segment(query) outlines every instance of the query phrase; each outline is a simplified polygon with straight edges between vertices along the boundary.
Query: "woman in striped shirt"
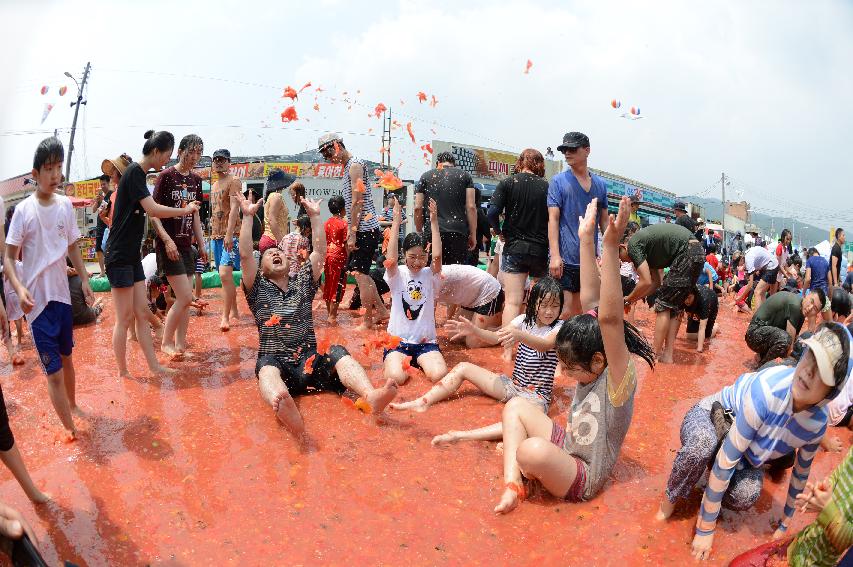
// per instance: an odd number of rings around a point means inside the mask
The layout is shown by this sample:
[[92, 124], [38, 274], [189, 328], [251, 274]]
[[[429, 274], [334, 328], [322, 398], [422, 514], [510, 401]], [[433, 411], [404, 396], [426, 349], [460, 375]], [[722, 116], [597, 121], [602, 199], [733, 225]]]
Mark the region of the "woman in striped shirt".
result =
[[[512, 377], [490, 371], [469, 362], [460, 362], [440, 381], [422, 396], [412, 401], [389, 405], [394, 409], [424, 412], [433, 404], [449, 397], [459, 389], [464, 381], [468, 381], [488, 395], [504, 403], [514, 397], [521, 397], [530, 402], [546, 413], [550, 404], [556, 366], [558, 361], [554, 345], [562, 321], [558, 319], [563, 307], [563, 294], [559, 282], [550, 277], [544, 277], [537, 282], [531, 290], [525, 314], [517, 316], [506, 326], [496, 331], [476, 327], [470, 320], [463, 318], [447, 321], [455, 338], [474, 335], [483, 343], [490, 345], [502, 344], [508, 349], [518, 342], [518, 347]], [[453, 431], [434, 437], [433, 444], [463, 440], [499, 440], [502, 436], [502, 424], [498, 422], [478, 429], [463, 431]]]
[[[707, 559], [712, 546], [716, 522], [722, 505], [738, 512], [749, 508], [758, 500], [763, 482], [762, 466], [785, 458], [793, 460], [794, 469], [790, 480], [783, 517], [774, 537], [782, 537], [793, 515], [796, 498], [801, 493], [808, 478], [812, 461], [827, 427], [827, 404], [841, 391], [853, 367], [850, 352], [851, 334], [842, 325], [830, 323], [821, 326], [813, 336], [802, 341], [808, 348], [795, 368], [780, 366], [742, 375], [734, 384], [702, 400], [687, 413], [681, 427], [682, 446], [677, 455], [657, 517], [661, 521], [670, 516], [678, 499], [687, 498], [709, 466], [713, 465], [699, 513], [693, 545], [693, 554], [698, 559]], [[712, 422], [712, 408], [716, 403], [733, 415], [734, 422], [717, 451], [719, 423]]]

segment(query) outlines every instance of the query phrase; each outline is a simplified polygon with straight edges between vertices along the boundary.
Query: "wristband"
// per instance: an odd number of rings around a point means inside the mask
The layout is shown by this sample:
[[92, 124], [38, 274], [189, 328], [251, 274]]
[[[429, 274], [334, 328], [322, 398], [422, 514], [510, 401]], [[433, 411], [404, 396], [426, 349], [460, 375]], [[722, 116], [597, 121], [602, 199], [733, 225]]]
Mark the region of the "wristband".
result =
[[714, 529], [707, 530], [703, 530], [697, 527], [696, 529], [695, 527], [695, 534], [698, 536], [704, 536], [713, 535], [715, 531], [715, 527]]

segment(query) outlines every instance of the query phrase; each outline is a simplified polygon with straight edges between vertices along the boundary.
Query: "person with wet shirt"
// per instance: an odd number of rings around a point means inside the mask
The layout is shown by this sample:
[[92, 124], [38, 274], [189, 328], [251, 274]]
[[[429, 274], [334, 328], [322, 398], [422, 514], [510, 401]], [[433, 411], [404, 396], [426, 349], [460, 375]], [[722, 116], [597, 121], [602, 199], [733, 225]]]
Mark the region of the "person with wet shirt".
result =
[[210, 201], [211, 205], [211, 239], [215, 265], [219, 273], [222, 288], [223, 310], [220, 322], [220, 330], [226, 333], [230, 328], [230, 320], [239, 316], [236, 300], [236, 288], [233, 278], [233, 270], [240, 270], [239, 252], [235, 231], [239, 217], [239, 207], [232, 201], [231, 196], [240, 194], [242, 187], [241, 181], [232, 175], [229, 170], [231, 159], [230, 151], [226, 149], [218, 149], [213, 154], [212, 167], [217, 176], [216, 180], [211, 187]]
[[470, 174], [456, 166], [455, 158], [451, 152], [441, 152], [436, 159], [437, 167], [423, 174], [416, 185], [414, 212], [415, 229], [419, 232], [424, 232], [428, 243], [431, 239], [430, 231], [425, 229], [430, 223], [427, 205], [430, 199], [436, 200], [438, 209], [438, 217], [443, 253], [443, 264], [467, 264], [468, 251], [476, 249], [477, 243], [477, 221], [476, 192]]
[[822, 290], [818, 289], [804, 298], [789, 292], [778, 292], [766, 300], [754, 314], [745, 334], [746, 345], [753, 351], [758, 354], [759, 360], [755, 367], [759, 367], [767, 362], [776, 358], [783, 358], [788, 354], [803, 325], [805, 318], [820, 312], [826, 299]]
[[374, 388], [361, 365], [341, 345], [333, 345], [319, 353], [313, 322], [312, 301], [319, 287], [326, 253], [326, 237], [320, 214], [320, 202], [304, 199], [302, 203], [311, 221], [313, 250], [294, 278], [290, 277], [289, 258], [276, 246], [266, 249], [258, 262], [253, 254], [252, 239], [253, 218], [264, 200], [253, 203], [244, 198], [232, 197], [239, 200], [243, 218], [239, 235], [239, 247], [243, 269], [242, 287], [258, 328], [259, 342], [258, 356], [255, 369], [262, 398], [272, 407], [276, 416], [304, 447], [310, 440], [302, 417], [292, 397], [314, 391], [330, 391], [341, 393], [348, 389], [361, 396], [375, 413], [381, 413], [396, 394], [396, 385], [391, 379], [381, 388]]
[[[584, 216], [587, 206], [593, 199], [597, 199], [599, 231], [603, 232], [607, 221], [607, 191], [603, 179], [589, 171], [588, 162], [590, 151], [590, 140], [585, 134], [578, 132], [568, 132], [557, 150], [563, 154], [569, 167], [566, 171], [556, 175], [550, 180], [547, 200], [548, 212], [549, 270], [551, 276], [560, 281], [564, 291], [564, 311], [560, 318], [566, 319], [581, 312], [580, 287], [580, 242], [578, 234], [579, 218]], [[598, 245], [598, 231], [594, 235], [596, 250]]]
[[685, 301], [685, 309], [688, 315], [686, 328], [687, 338], [697, 338], [697, 352], [703, 352], [705, 339], [711, 339], [717, 332], [715, 325], [719, 307], [719, 300], [714, 290], [706, 286], [697, 285], [688, 295]]
[[[843, 389], [853, 369], [850, 351], [852, 337], [847, 329], [836, 323], [823, 324], [813, 336], [803, 341], [807, 348], [796, 367], [782, 365], [744, 374], [733, 384], [703, 399], [687, 412], [681, 427], [682, 446], [676, 456], [665, 493], [656, 517], [659, 521], [669, 518], [679, 500], [688, 498], [710, 464], [712, 468], [698, 514], [692, 548], [693, 557], [700, 560], [708, 559], [713, 544], [717, 520], [722, 507], [737, 511], [747, 510], [755, 504], [762, 490], [764, 465], [785, 462], [793, 465], [782, 517], [773, 538], [783, 538], [793, 516], [798, 499], [806, 484], [814, 457], [827, 428], [828, 416], [827, 406]], [[726, 413], [733, 419], [729, 426], [724, 424]]]
[[[655, 353], [659, 353], [659, 362], [672, 363], [674, 342], [686, 296], [696, 284], [705, 262], [704, 250], [699, 242], [689, 230], [677, 224], [660, 223], [641, 229], [629, 239], [627, 244], [620, 244], [620, 257], [622, 261], [632, 261], [640, 278], [635, 288], [625, 299], [626, 307], [657, 291], [654, 307], [656, 314], [654, 338]], [[670, 271], [662, 278], [662, 270], [668, 267]]]
[[[199, 253], [203, 262], [207, 262], [206, 247], [198, 211], [186, 216], [160, 219], [153, 216], [151, 221], [157, 233], [156, 248], [159, 269], [166, 275], [175, 295], [175, 302], [167, 315], [161, 348], [164, 353], [172, 357], [181, 357], [188, 347], [186, 338], [189, 322], [189, 310], [192, 299], [192, 282], [195, 272], [195, 256], [192, 246], [193, 236], [199, 244]], [[203, 142], [196, 134], [190, 134], [181, 139], [178, 149], [178, 163], [166, 169], [158, 175], [153, 192], [154, 202], [167, 207], [181, 208], [192, 202], [202, 200], [202, 180], [192, 171], [203, 153]]]

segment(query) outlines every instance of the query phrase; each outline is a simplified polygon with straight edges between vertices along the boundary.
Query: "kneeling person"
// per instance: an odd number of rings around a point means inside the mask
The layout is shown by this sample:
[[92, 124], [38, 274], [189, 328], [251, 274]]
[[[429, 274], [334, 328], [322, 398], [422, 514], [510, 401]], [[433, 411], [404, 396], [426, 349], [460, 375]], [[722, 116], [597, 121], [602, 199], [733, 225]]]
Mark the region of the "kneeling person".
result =
[[688, 316], [686, 329], [687, 337], [697, 339], [697, 352], [703, 352], [705, 339], [711, 339], [716, 333], [715, 321], [718, 314], [719, 302], [717, 295], [711, 288], [698, 284], [695, 289], [689, 293], [685, 301], [685, 305]]
[[753, 316], [745, 334], [745, 340], [748, 347], [759, 355], [758, 368], [773, 359], [787, 356], [803, 325], [804, 319], [821, 311], [825, 301], [823, 290], [818, 289], [804, 298], [789, 292], [778, 292], [762, 303]]
[[313, 252], [292, 280], [289, 276], [288, 257], [277, 247], [268, 248], [260, 258], [260, 266], [252, 253], [252, 224], [254, 216], [262, 202], [252, 203], [242, 197], [233, 197], [239, 200], [244, 215], [240, 231], [240, 250], [243, 273], [242, 285], [250, 308], [258, 326], [259, 348], [256, 371], [262, 396], [273, 408], [279, 420], [302, 441], [307, 440], [304, 423], [292, 396], [314, 391], [332, 391], [341, 393], [349, 389], [362, 396], [376, 413], [381, 412], [396, 395], [396, 384], [389, 380], [383, 388], [375, 389], [360, 364], [341, 345], [332, 345], [326, 353], [318, 353], [312, 317], [312, 300], [318, 288], [326, 251], [325, 233], [320, 214], [319, 201], [302, 200], [312, 222]]

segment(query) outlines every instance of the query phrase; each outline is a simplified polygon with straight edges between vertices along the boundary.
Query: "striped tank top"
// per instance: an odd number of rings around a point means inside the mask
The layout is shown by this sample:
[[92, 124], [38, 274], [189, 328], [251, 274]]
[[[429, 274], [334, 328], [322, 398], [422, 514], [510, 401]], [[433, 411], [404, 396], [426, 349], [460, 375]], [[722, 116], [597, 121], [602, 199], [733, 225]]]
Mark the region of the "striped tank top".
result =
[[343, 179], [343, 195], [345, 203], [347, 218], [351, 218], [352, 196], [352, 185], [349, 171], [352, 165], [357, 164], [362, 168], [365, 187], [364, 199], [359, 221], [358, 232], [367, 232], [379, 229], [379, 224], [371, 190], [371, 178], [364, 163], [359, 159], [352, 157], [346, 164], [344, 168]]

